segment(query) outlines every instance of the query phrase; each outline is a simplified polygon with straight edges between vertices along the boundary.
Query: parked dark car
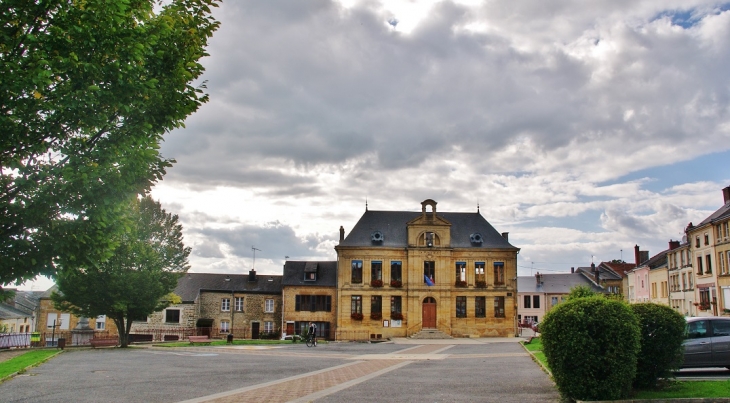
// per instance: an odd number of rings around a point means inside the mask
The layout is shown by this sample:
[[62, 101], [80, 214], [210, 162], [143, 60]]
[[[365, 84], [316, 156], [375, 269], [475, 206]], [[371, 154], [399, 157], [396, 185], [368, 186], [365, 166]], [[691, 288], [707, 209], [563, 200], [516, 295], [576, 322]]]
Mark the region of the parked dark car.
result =
[[687, 319], [687, 324], [684, 344], [684, 359], [683, 368], [711, 367], [725, 367], [730, 369], [730, 317], [692, 317]]

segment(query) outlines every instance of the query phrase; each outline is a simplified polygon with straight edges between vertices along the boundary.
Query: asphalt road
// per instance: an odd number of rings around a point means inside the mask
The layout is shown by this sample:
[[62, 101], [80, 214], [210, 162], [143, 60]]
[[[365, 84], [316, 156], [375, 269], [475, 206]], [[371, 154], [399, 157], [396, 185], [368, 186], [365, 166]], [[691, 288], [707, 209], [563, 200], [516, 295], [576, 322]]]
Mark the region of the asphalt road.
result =
[[[439, 346], [425, 346], [388, 343], [369, 344], [357, 343], [331, 343], [309, 348], [301, 344], [284, 345], [268, 348], [245, 348], [225, 349], [213, 347], [175, 348], [68, 350], [50, 361], [0, 385], [0, 399], [4, 402], [177, 402], [193, 399], [205, 401], [222, 392], [255, 389], [272, 384], [280, 393], [296, 383], [294, 379], [308, 378], [309, 373], [338, 373], [329, 369], [359, 362], [398, 362], [386, 371], [378, 372], [332, 387], [322, 387], [318, 393], [298, 398], [292, 390], [291, 398], [279, 398], [269, 401], [285, 401], [289, 400], [350, 403], [379, 401], [398, 402], [456, 402], [460, 401], [499, 402], [559, 402], [559, 395], [551, 380], [516, 342], [453, 345], [446, 343]], [[247, 401], [245, 392], [235, 395], [227, 401]]]

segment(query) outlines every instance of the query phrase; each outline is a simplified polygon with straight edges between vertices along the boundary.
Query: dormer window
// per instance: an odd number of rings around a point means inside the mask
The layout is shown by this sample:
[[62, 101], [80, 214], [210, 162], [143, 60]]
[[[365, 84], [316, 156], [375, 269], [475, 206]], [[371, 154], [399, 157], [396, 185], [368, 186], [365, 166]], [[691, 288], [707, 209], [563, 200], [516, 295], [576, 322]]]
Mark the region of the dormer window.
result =
[[432, 232], [426, 232], [425, 237], [425, 243], [427, 247], [433, 247], [434, 245], [434, 233]]
[[317, 277], [317, 270], [318, 266], [316, 262], [306, 262], [304, 272], [304, 281], [316, 281]]
[[371, 235], [371, 239], [373, 243], [382, 243], [384, 240], [384, 234], [380, 231], [374, 231]]

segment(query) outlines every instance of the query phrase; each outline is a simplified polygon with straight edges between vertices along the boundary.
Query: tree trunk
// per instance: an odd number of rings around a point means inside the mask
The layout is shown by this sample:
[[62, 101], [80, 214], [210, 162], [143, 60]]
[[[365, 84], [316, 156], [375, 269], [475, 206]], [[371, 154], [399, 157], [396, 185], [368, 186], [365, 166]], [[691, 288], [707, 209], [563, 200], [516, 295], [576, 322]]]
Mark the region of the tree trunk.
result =
[[117, 327], [119, 338], [119, 343], [121, 348], [125, 348], [128, 347], [128, 331], [124, 331], [128, 328], [125, 325], [125, 319], [123, 313], [117, 313], [113, 319]]

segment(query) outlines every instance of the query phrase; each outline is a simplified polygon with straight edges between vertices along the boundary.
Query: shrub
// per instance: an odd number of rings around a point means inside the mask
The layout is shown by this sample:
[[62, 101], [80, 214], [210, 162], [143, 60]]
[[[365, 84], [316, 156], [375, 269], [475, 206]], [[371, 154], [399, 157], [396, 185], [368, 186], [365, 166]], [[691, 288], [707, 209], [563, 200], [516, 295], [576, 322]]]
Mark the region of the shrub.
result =
[[567, 300], [590, 297], [596, 296], [597, 294], [592, 288], [586, 285], [579, 285], [571, 288]]
[[641, 333], [641, 348], [638, 356], [637, 371], [633, 387], [640, 388], [647, 388], [654, 387], [659, 378], [672, 376], [672, 371], [678, 369], [681, 364], [683, 357], [682, 345], [686, 323], [683, 316], [668, 306], [650, 303], [631, 304], [631, 308], [639, 320]]
[[588, 297], [571, 299], [553, 308], [544, 318], [540, 325], [540, 329], [544, 352], [558, 389], [567, 398], [579, 400], [613, 400], [623, 398], [629, 394], [636, 371], [637, 356], [640, 348], [640, 333], [638, 319], [625, 303], [598, 297]]

